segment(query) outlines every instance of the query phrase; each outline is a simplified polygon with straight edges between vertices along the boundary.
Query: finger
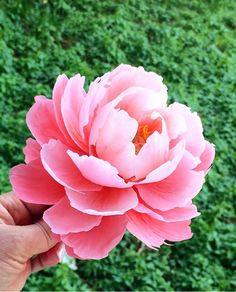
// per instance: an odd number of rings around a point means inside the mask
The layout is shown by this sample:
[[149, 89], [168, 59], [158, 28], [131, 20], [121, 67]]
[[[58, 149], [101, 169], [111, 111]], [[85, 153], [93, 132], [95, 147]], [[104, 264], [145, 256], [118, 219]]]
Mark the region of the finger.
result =
[[14, 225], [15, 224], [14, 220], [11, 215], [10, 215], [8, 211], [3, 205], [2, 203], [1, 205], [1, 199], [0, 201], [0, 224]]
[[15, 224], [20, 225], [26, 225], [31, 223], [32, 221], [32, 215], [22, 202], [15, 196], [13, 192], [12, 192], [1, 195], [0, 196], [0, 218], [3, 224], [13, 225]]
[[35, 204], [23, 202], [23, 203], [28, 210], [32, 216], [32, 217], [37, 218], [37, 217], [42, 215], [42, 214], [46, 209], [50, 207], [51, 206], [39, 204], [40, 205], [36, 204]]
[[31, 271], [32, 273], [37, 272], [46, 268], [49, 267], [53, 266], [60, 262], [62, 260], [64, 251], [64, 245], [61, 243], [57, 243], [55, 246], [48, 251], [37, 256], [33, 259], [31, 261]]
[[8, 224], [13, 225], [11, 224], [20, 225], [27, 225], [37, 221], [41, 218], [44, 211], [49, 207], [48, 205], [36, 204], [28, 203], [24, 202], [17, 198], [13, 191], [8, 193], [0, 195], [0, 205], [2, 205], [6, 210], [9, 214], [12, 218], [12, 219], [7, 218], [7, 222], [3, 223]]
[[30, 258], [34, 255], [46, 252], [54, 246], [60, 241], [60, 237], [52, 233], [48, 225], [41, 219], [39, 222], [31, 225], [26, 226], [22, 226], [20, 227], [24, 237], [25, 245], [24, 250], [25, 248], [25, 253], [27, 254], [28, 258]]

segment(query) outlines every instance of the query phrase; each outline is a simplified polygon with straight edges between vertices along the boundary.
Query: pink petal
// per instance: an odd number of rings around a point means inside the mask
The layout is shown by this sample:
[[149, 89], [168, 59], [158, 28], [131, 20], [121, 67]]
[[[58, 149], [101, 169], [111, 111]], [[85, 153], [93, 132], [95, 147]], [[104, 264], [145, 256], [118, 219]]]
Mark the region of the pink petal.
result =
[[105, 99], [107, 91], [107, 85], [109, 78], [110, 74], [106, 73], [101, 77], [96, 78], [95, 81], [94, 81], [90, 84], [88, 92], [84, 101], [81, 107], [80, 116], [80, 131], [82, 134], [83, 139], [84, 137], [84, 133], [83, 133], [85, 126], [89, 127], [96, 117], [98, 109], [102, 108], [105, 104], [103, 100]]
[[42, 204], [54, 204], [60, 200], [65, 194], [64, 188], [55, 181], [50, 176], [43, 167], [40, 160], [38, 159], [30, 162], [27, 165], [21, 164], [12, 168], [10, 172], [10, 180], [13, 187], [13, 190], [17, 197], [24, 201], [29, 203]]
[[110, 114], [108, 120], [107, 118], [106, 123], [102, 129], [100, 130], [98, 139], [96, 141], [96, 151], [100, 157], [106, 156], [107, 152], [113, 155], [117, 152], [121, 151], [128, 143], [132, 141], [136, 134], [138, 128], [138, 124], [136, 120], [130, 117], [125, 111], [121, 110], [113, 110]]
[[134, 176], [134, 172], [135, 168], [134, 166], [135, 152], [135, 145], [132, 143], [128, 143], [122, 150], [114, 155], [115, 156], [110, 156], [109, 159], [107, 159], [112, 165], [116, 167], [120, 176], [125, 179], [128, 179]]
[[96, 78], [95, 81], [90, 84], [88, 92], [86, 96], [86, 98], [82, 105], [80, 115], [80, 127], [81, 133], [83, 128], [87, 125], [89, 125], [94, 118], [95, 112], [97, 115], [97, 110], [104, 107], [103, 106], [107, 104], [107, 97], [108, 89], [110, 86], [112, 78], [113, 78], [121, 72], [124, 71], [128, 71], [133, 68], [131, 67], [133, 66], [121, 64], [116, 68], [112, 71], [106, 73], [101, 77]]
[[98, 138], [96, 142], [96, 152], [98, 157], [109, 162], [118, 169], [120, 176], [126, 178], [131, 178], [134, 174], [134, 169], [135, 147], [132, 141], [136, 134], [138, 128], [138, 124], [136, 120], [130, 117], [125, 111], [121, 110], [113, 110], [110, 114], [103, 128], [100, 130]]
[[59, 75], [54, 86], [53, 91], [53, 99], [52, 97], [53, 102], [54, 110], [58, 126], [65, 137], [67, 144], [73, 147], [76, 147], [76, 145], [69, 135], [64, 123], [61, 106], [62, 98], [63, 97], [65, 88], [68, 82], [68, 79], [66, 75], [64, 74], [60, 75]]
[[154, 183], [136, 186], [142, 199], [150, 206], [155, 209], [160, 209], [158, 210], [165, 211], [177, 207], [182, 207], [186, 205], [192, 198], [198, 194], [201, 189], [204, 182], [204, 172], [199, 172], [192, 170], [194, 165], [192, 160], [190, 160], [188, 154], [185, 154], [181, 162], [178, 166], [176, 170], [168, 177], [161, 181]]
[[106, 216], [115, 215], [120, 215], [133, 208], [138, 205], [138, 201], [136, 193], [132, 188], [124, 189], [104, 188], [100, 191], [96, 192], [77, 192], [67, 189], [66, 192], [68, 196], [71, 203], [71, 206], [84, 213], [95, 215], [102, 215]]
[[188, 220], [196, 217], [200, 215], [200, 214], [197, 210], [196, 206], [192, 204], [186, 205], [188, 206], [177, 208], [179, 207], [163, 212], [158, 210], [159, 215], [161, 215], [165, 222], [176, 222]]
[[71, 189], [80, 191], [93, 190], [100, 190], [101, 186], [96, 185], [82, 176], [81, 172], [79, 170], [72, 161], [67, 153], [68, 147], [63, 144], [59, 141], [54, 140], [50, 140], [48, 144], [43, 145], [41, 152], [41, 157], [44, 167], [51, 176], [59, 183], [66, 187]]
[[83, 88], [84, 84], [85, 78], [78, 74], [68, 80], [61, 102], [61, 108], [63, 120], [67, 131], [77, 146], [78, 145], [82, 150], [86, 151], [87, 147], [85, 141], [81, 138], [82, 134], [80, 130], [80, 125], [79, 121], [80, 111], [83, 103], [85, 99], [85, 92]]
[[128, 211], [128, 222], [127, 229], [136, 237], [142, 241], [148, 246], [152, 248], [155, 247], [160, 247], [160, 245], [164, 243], [165, 240], [176, 241], [180, 241], [192, 238], [191, 230], [189, 226], [190, 220], [183, 221], [179, 222], [164, 222], [156, 219], [146, 214], [138, 213], [134, 211]]
[[178, 166], [179, 166], [179, 169], [185, 170], [186, 168], [189, 169], [193, 170], [195, 169], [198, 164], [199, 166], [200, 160], [199, 158], [194, 156], [192, 153], [187, 150], [185, 150], [183, 157], [180, 162]]
[[201, 214], [197, 212], [197, 209], [195, 205], [191, 204], [191, 203], [183, 207], [175, 208], [165, 211], [161, 211], [153, 208], [145, 204], [141, 203], [135, 207], [134, 210], [140, 213], [144, 213], [147, 214], [152, 217], [161, 221], [168, 222], [176, 222], [183, 221], [191, 219], [200, 215]]
[[161, 109], [158, 110], [158, 111], [162, 116], [164, 118], [167, 129], [168, 134], [170, 139], [175, 139], [180, 135], [186, 133], [187, 129], [187, 126], [185, 118], [183, 114], [176, 112], [178, 111], [171, 110], [171, 105], [169, 108]]
[[66, 75], [64, 74], [58, 76], [55, 84], [53, 89], [52, 96], [53, 103], [54, 107], [55, 115], [56, 115], [57, 123], [62, 132], [62, 133], [67, 135], [67, 131], [65, 127], [61, 111], [61, 103], [62, 97], [64, 93], [66, 86], [67, 82], [68, 84], [68, 79]]
[[174, 116], [176, 113], [181, 115], [184, 116], [186, 122], [187, 128], [187, 130], [184, 136], [186, 141], [186, 149], [190, 151], [193, 155], [199, 157], [202, 153], [204, 150], [205, 146], [205, 142], [203, 134], [203, 130], [201, 121], [197, 113], [192, 113], [188, 107], [182, 104], [176, 102], [172, 104], [169, 108], [173, 112]]
[[79, 259], [80, 260], [84, 260], [82, 258], [78, 256], [74, 253], [73, 248], [69, 247], [70, 246], [65, 246], [65, 249], [68, 256]]
[[69, 201], [67, 197], [64, 197], [56, 204], [45, 211], [43, 217], [44, 221], [49, 225], [52, 231], [57, 234], [67, 234], [71, 232], [75, 233], [76, 232], [89, 231], [94, 227], [100, 224], [102, 217], [100, 216], [92, 216], [83, 213], [75, 209], [71, 206]]
[[60, 131], [57, 124], [53, 108], [53, 105], [52, 100], [49, 100], [42, 96], [38, 96], [34, 98], [36, 101], [27, 114], [26, 119], [28, 127], [33, 135], [36, 139], [39, 144], [41, 145], [48, 142], [50, 138], [51, 139], [58, 139], [62, 141], [65, 139], [63, 135]]
[[93, 120], [95, 111], [102, 107], [107, 103], [115, 99], [127, 89], [131, 87], [144, 87], [148, 90], [152, 90], [156, 93], [160, 94], [163, 102], [166, 103], [167, 97], [167, 90], [166, 86], [162, 82], [162, 78], [156, 74], [152, 72], [147, 72], [142, 68], [138, 68], [127, 65], [122, 64], [112, 71], [107, 73], [101, 77], [99, 77], [90, 85], [88, 93], [85, 101], [82, 106], [80, 124], [82, 129], [85, 125], [89, 124], [89, 120]]
[[132, 67], [127, 70], [127, 67], [126, 70], [114, 75], [110, 80], [111, 84], [108, 90], [107, 96], [109, 101], [115, 98], [124, 91], [129, 88], [138, 86], [139, 87], [143, 87], [154, 91], [160, 93], [163, 99], [163, 103], [167, 101], [167, 87], [162, 83], [163, 78], [155, 73], [153, 72], [147, 72], [141, 67], [135, 68], [137, 67]]
[[85, 156], [87, 155], [79, 156], [78, 154], [68, 150], [68, 153], [71, 158], [84, 177], [93, 183], [105, 186], [111, 187], [122, 188], [126, 188], [130, 187], [135, 183], [126, 183], [118, 174], [118, 170], [114, 167], [108, 162], [93, 156]]
[[117, 107], [127, 111], [130, 116], [138, 121], [141, 121], [146, 111], [147, 112], [152, 111], [161, 107], [165, 107], [166, 105], [166, 98], [162, 96], [162, 94], [153, 90], [142, 87], [137, 87], [131, 86], [123, 92], [124, 96], [122, 100], [118, 105]]
[[33, 138], [28, 138], [26, 141], [26, 145], [23, 150], [24, 156], [25, 154], [25, 161], [27, 164], [31, 161], [39, 158], [40, 157], [40, 153], [41, 147], [36, 140], [32, 139]]
[[162, 165], [166, 162], [168, 158], [169, 146], [169, 141], [168, 136], [164, 133], [160, 134], [156, 131], [154, 131], [148, 138], [146, 142], [141, 149], [136, 157], [135, 162], [135, 178], [138, 180], [146, 177], [148, 174]]
[[162, 180], [166, 178], [172, 173], [174, 172], [177, 166], [182, 158], [184, 154], [185, 148], [185, 144], [184, 140], [179, 140], [181, 141], [176, 144], [176, 146], [172, 148], [169, 152], [169, 154], [168, 161], [164, 163], [148, 174], [145, 179], [141, 181], [136, 183], [137, 184], [143, 184], [161, 181]]
[[119, 65], [114, 69], [110, 72], [109, 73], [109, 81], [110, 81], [115, 77], [122, 72], [128, 71], [128, 72], [132, 71], [134, 67], [130, 65], [126, 64], [121, 64]]
[[94, 118], [90, 133], [89, 142], [90, 146], [93, 145], [95, 145], [101, 130], [105, 125], [109, 116], [114, 110], [114, 109], [121, 100], [122, 100], [123, 96], [122, 94], [115, 99], [110, 102], [109, 102], [102, 107], [100, 108], [102, 109], [97, 110], [95, 118]]
[[[126, 71], [116, 75], [116, 73], [114, 77], [111, 81], [111, 86], [106, 87], [108, 88], [106, 94], [104, 93], [107, 98], [107, 102], [104, 106], [97, 110], [95, 119], [94, 119], [90, 134], [89, 143], [91, 145], [95, 145], [97, 139], [99, 135], [99, 131], [104, 127], [111, 111], [113, 111], [115, 107], [118, 107], [118, 104], [124, 100], [130, 92], [133, 92], [133, 88], [131, 91], [126, 89], [130, 87], [135, 85], [140, 86], [139, 82], [144, 85], [142, 78], [142, 74], [144, 74], [146, 79], [149, 77], [151, 79], [150, 83], [146, 83], [147, 86], [142, 86], [149, 89], [154, 90], [158, 92], [162, 95], [163, 94], [163, 103], [165, 103], [167, 96], [167, 92], [165, 87], [162, 82], [162, 78], [156, 74], [152, 72], [147, 72], [142, 69], [144, 68], [132, 68], [132, 71]], [[123, 75], [124, 73], [128, 79], [126, 80], [122, 80], [122, 82], [116, 84], [118, 76]], [[139, 76], [138, 72], [140, 71], [141, 77]], [[165, 93], [162, 93], [163, 89]], [[106, 98], [103, 96], [104, 100]], [[129, 79], [128, 83], [126, 82]], [[114, 80], [115, 86], [113, 83]]]
[[53, 101], [54, 109], [56, 117], [57, 122], [59, 127], [64, 135], [66, 135], [68, 134], [66, 129], [64, 123], [61, 111], [61, 103], [62, 97], [64, 93], [65, 88], [68, 82], [68, 79], [66, 75], [64, 74], [60, 75], [59, 75], [54, 86], [53, 91]]
[[127, 221], [126, 216], [105, 216], [102, 220], [100, 225], [94, 228], [87, 232], [73, 233], [66, 235], [62, 236], [62, 241], [67, 245], [73, 249], [73, 253], [78, 257], [84, 259], [100, 259], [106, 257], [111, 250], [119, 243], [125, 233]]
[[194, 169], [197, 171], [205, 171], [203, 172], [207, 173], [214, 159], [215, 155], [215, 149], [214, 145], [206, 141], [206, 144], [204, 152], [203, 152], [200, 157], [201, 163]]
[[131, 210], [128, 214], [128, 219], [127, 230], [137, 238], [147, 245], [147, 246], [151, 248], [160, 247], [165, 241], [165, 239], [161, 237], [158, 231], [158, 229], [156, 232], [156, 228], [153, 227], [154, 224], [150, 225], [149, 222], [146, 222], [145, 218], [143, 218], [142, 214], [138, 215], [140, 214]]

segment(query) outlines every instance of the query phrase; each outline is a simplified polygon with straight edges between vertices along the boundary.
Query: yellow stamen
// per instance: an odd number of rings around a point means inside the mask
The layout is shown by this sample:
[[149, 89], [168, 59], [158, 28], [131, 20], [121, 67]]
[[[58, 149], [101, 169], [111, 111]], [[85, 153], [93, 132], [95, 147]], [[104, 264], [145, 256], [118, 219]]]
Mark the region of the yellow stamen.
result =
[[147, 124], [143, 126], [141, 130], [141, 135], [145, 141], [146, 141], [149, 136], [150, 136], [151, 132], [150, 133], [149, 128]]
[[142, 147], [146, 142], [147, 138], [151, 135], [151, 130], [150, 132], [149, 127], [146, 123], [145, 125], [140, 126], [136, 135], [133, 141], [134, 145], [135, 144], [136, 151], [135, 151], [137, 155], [139, 151], [140, 151]]

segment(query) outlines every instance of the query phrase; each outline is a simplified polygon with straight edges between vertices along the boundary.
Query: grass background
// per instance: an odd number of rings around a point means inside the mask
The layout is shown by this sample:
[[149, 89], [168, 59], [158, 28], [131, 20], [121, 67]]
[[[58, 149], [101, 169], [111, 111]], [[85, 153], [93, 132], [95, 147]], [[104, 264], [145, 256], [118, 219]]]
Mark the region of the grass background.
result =
[[162, 75], [169, 89], [170, 102], [175, 101], [183, 102], [199, 113], [203, 121], [206, 137], [216, 145], [216, 160], [203, 189], [194, 201], [203, 215], [193, 220], [192, 227], [195, 236], [189, 241], [176, 244], [172, 247], [162, 247], [158, 252], [146, 250], [137, 253], [141, 244], [134, 238], [128, 235], [114, 251], [105, 260], [77, 262], [77, 270], [71, 270], [65, 263], [31, 276], [26, 285], [24, 290], [107, 290], [236, 290], [236, 188], [235, 184], [236, 172], [236, 40], [236, 0], [210, 1], [167, 0], [163, 1], [139, 0], [135, 1], [107, 0], [103, 1], [81, 0], [36, 1], [0, 0], [0, 193], [11, 189], [8, 178], [9, 168], [23, 160], [22, 150], [26, 138], [30, 135], [25, 123], [25, 114], [33, 102], [33, 96], [41, 94], [51, 97], [51, 90], [57, 75], [64, 72], [70, 76], [79, 72], [87, 77], [87, 82], [122, 63], [144, 66], [146, 70], [152, 70]]

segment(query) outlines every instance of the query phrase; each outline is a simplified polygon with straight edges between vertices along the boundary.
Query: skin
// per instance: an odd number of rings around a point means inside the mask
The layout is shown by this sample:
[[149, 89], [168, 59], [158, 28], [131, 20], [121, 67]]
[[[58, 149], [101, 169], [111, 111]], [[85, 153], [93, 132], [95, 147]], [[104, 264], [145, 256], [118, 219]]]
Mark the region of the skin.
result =
[[23, 287], [28, 277], [31, 273], [39, 271], [43, 269], [57, 264], [61, 259], [63, 251], [63, 247], [58, 238], [54, 235], [52, 233], [46, 223], [41, 219], [43, 212], [48, 206], [28, 204], [21, 202], [12, 192], [0, 196], [0, 280], [0, 291], [20, 291]]

